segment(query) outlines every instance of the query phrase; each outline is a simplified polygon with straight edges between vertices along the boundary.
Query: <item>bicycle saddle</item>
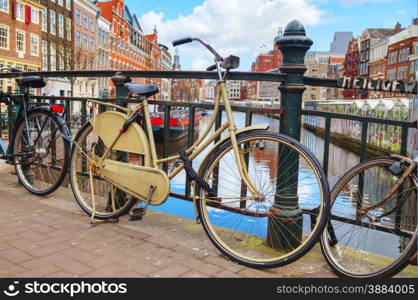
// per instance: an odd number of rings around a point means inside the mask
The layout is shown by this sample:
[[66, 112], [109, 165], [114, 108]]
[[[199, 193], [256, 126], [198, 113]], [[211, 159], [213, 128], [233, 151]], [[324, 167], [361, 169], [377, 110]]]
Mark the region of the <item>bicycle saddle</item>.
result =
[[124, 88], [128, 91], [130, 95], [133, 95], [142, 96], [146, 98], [151, 96], [159, 92], [159, 90], [157, 86], [152, 84], [143, 84], [125, 83]]
[[20, 77], [16, 78], [16, 82], [17, 82], [19, 86], [27, 88], [42, 88], [46, 86], [46, 82], [44, 81], [43, 77], [39, 76], [27, 76], [25, 77]]

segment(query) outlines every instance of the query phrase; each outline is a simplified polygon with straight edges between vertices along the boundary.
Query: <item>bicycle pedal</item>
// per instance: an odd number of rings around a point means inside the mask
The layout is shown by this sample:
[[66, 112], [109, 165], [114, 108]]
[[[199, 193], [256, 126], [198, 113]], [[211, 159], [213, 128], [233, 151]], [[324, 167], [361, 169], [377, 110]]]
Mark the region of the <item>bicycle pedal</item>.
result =
[[129, 211], [130, 220], [128, 221], [138, 221], [142, 220], [142, 217], [146, 214], [146, 210], [142, 207], [136, 207], [138, 208], [134, 208]]

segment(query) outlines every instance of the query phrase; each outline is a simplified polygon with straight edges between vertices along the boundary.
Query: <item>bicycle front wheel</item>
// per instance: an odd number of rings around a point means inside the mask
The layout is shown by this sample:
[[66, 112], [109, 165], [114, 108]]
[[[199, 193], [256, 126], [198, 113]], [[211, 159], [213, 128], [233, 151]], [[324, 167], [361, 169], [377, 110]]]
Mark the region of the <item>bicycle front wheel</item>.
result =
[[326, 224], [329, 213], [329, 187], [319, 163], [307, 149], [294, 139], [270, 131], [255, 131], [238, 135], [237, 141], [241, 159], [247, 167], [249, 177], [260, 193], [260, 197], [254, 198], [249, 188], [242, 180], [235, 159], [232, 143], [228, 140], [222, 144], [205, 160], [201, 175], [211, 188], [211, 192], [207, 193], [202, 189], [198, 190], [197, 206], [203, 226], [210, 239], [221, 252], [232, 260], [251, 267], [262, 268], [278, 267], [293, 262], [308, 252], [318, 240]]
[[[353, 168], [342, 177], [331, 192], [332, 207], [331, 212], [331, 221], [321, 237], [321, 247], [327, 261], [335, 273], [340, 276], [357, 278], [386, 277], [393, 276], [405, 268], [411, 255], [416, 251], [417, 213], [417, 178], [412, 174], [407, 177], [399, 188], [394, 187], [408, 166], [393, 158], [379, 158], [366, 161]], [[416, 276], [416, 267], [411, 266], [405, 269], [402, 276]], [[383, 199], [388, 199], [384, 203], [378, 205]], [[368, 208], [374, 208], [365, 213], [364, 210]], [[396, 191], [391, 195], [390, 191], [394, 189]]]
[[13, 143], [13, 151], [15, 168], [18, 178], [25, 188], [33, 194], [41, 196], [49, 194], [56, 190], [62, 183], [65, 178], [69, 162], [69, 142], [64, 138], [62, 125], [58, 116], [51, 112], [43, 109], [34, 109], [27, 114], [27, 127], [24, 118], [17, 124], [17, 128]]

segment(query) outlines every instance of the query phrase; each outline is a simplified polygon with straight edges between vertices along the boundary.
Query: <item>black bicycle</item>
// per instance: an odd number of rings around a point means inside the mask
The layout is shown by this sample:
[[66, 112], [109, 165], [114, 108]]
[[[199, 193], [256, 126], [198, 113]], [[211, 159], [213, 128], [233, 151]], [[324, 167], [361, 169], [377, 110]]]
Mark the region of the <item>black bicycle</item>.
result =
[[[17, 112], [13, 119], [8, 122], [15, 122], [10, 134], [7, 149], [1, 138], [0, 140], [0, 158], [6, 160], [7, 163], [15, 166], [16, 173], [20, 181], [27, 190], [36, 195], [40, 196], [49, 194], [56, 190], [64, 180], [69, 164], [69, 155], [70, 143], [72, 139], [67, 126], [61, 115], [64, 111], [63, 105], [31, 101], [29, 92], [31, 88], [41, 88], [46, 86], [45, 80], [40, 76], [18, 76], [16, 81], [22, 93], [4, 93], [0, 91], [0, 102], [7, 104], [10, 110], [14, 105], [17, 109]], [[0, 72], [6, 70], [10, 72], [20, 72], [20, 70], [10, 67], [2, 67]]]

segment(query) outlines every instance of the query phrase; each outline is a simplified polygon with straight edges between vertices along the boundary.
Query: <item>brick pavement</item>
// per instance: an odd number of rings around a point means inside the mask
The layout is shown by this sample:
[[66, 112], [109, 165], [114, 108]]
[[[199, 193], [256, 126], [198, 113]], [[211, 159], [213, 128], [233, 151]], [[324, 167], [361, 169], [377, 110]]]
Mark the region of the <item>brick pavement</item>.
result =
[[0, 185], [0, 277], [114, 277], [213, 277], [217, 278], [246, 277], [333, 277], [317, 248], [304, 258], [288, 266], [270, 270], [254, 270], [229, 261], [221, 255], [208, 240], [201, 226], [192, 221], [158, 212], [151, 211], [139, 222], [129, 222], [126, 216], [117, 224], [101, 223], [93, 227], [89, 223], [89, 218], [79, 209], [68, 190], [64, 188], [45, 198], [33, 196], [16, 183], [16, 176], [0, 173], [1, 180]]

